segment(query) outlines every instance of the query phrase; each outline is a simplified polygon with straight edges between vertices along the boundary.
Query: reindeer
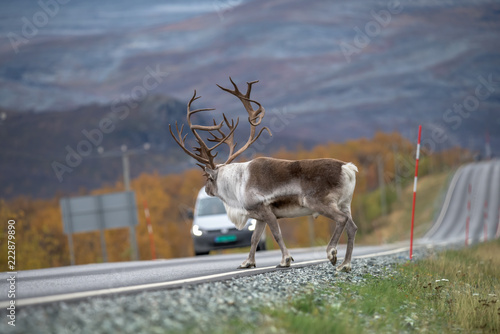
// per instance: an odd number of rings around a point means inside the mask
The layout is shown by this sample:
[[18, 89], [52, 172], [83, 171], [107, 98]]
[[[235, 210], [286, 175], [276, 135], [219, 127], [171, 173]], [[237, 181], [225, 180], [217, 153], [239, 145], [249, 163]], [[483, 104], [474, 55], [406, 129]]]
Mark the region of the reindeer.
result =
[[[256, 267], [255, 254], [259, 240], [267, 224], [281, 250], [282, 258], [278, 268], [290, 267], [293, 259], [283, 240], [278, 219], [311, 215], [315, 218], [322, 215], [337, 222], [334, 233], [326, 249], [328, 259], [335, 267], [337, 260], [337, 244], [345, 227], [348, 237], [346, 254], [343, 262], [336, 270], [349, 272], [351, 268], [351, 259], [357, 227], [353, 221], [350, 208], [356, 181], [355, 172], [359, 171], [354, 164], [332, 159], [317, 159], [293, 161], [262, 157], [241, 163], [231, 163], [239, 156], [266, 131], [272, 136], [271, 131], [266, 126], [256, 132], [265, 114], [265, 110], [260, 103], [250, 98], [252, 85], [259, 81], [247, 82], [247, 90], [245, 94], [241, 93], [233, 80], [229, 78], [235, 89], [231, 90], [217, 85], [221, 89], [235, 96], [240, 100], [248, 114], [248, 121], [250, 125], [250, 134], [246, 143], [235, 152], [237, 145], [234, 141], [234, 133], [239, 123], [239, 119], [229, 121], [224, 113], [222, 122], [213, 121], [213, 125], [205, 126], [192, 124], [191, 117], [196, 113], [215, 110], [211, 108], [198, 109], [191, 111], [191, 104], [202, 96], [197, 96], [196, 91], [187, 106], [187, 123], [198, 144], [192, 152], [185, 147], [185, 141], [187, 134], [183, 135], [183, 124], [180, 129], [176, 123], [177, 137], [172, 131], [172, 127], [168, 125], [171, 135], [186, 154], [198, 161], [197, 165], [205, 171], [206, 181], [205, 189], [208, 195], [220, 198], [224, 204], [229, 218], [240, 231], [251, 217], [256, 220], [256, 226], [251, 239], [251, 247], [248, 257], [237, 269]], [[222, 144], [229, 146], [229, 156], [225, 163], [217, 164], [213, 161], [217, 155], [212, 152]], [[206, 140], [215, 144], [210, 148], [197, 131], [204, 131], [211, 136]], [[259, 108], [254, 109], [252, 102]], [[223, 130], [224, 124], [229, 131]]]

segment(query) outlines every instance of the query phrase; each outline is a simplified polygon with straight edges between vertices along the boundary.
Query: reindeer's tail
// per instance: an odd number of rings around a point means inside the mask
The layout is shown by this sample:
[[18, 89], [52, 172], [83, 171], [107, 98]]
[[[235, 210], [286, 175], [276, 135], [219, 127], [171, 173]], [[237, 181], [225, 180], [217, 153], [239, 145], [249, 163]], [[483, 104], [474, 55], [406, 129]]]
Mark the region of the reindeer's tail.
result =
[[349, 178], [351, 180], [355, 180], [356, 176], [355, 173], [358, 172], [358, 168], [352, 163], [349, 162], [349, 163], [342, 165], [342, 168], [343, 170]]

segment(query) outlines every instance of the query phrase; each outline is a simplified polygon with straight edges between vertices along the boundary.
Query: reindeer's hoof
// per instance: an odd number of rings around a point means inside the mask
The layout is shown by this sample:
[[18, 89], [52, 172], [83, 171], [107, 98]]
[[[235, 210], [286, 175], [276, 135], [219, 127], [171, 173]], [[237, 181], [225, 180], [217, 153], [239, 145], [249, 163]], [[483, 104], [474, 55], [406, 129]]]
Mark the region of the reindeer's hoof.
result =
[[351, 265], [350, 263], [348, 264], [343, 264], [335, 269], [339, 272], [345, 272], [347, 273], [351, 271]]
[[327, 255], [332, 265], [335, 266], [337, 262], [337, 250], [332, 248]]
[[239, 269], [245, 269], [256, 268], [256, 264], [254, 263], [248, 262], [243, 264], [236, 268]]
[[275, 267], [278, 268], [289, 268], [291, 266], [291, 262], [294, 261], [293, 257], [289, 256], [291, 257], [289, 257], [285, 259], [285, 263], [284, 265], [280, 263], [280, 264]]

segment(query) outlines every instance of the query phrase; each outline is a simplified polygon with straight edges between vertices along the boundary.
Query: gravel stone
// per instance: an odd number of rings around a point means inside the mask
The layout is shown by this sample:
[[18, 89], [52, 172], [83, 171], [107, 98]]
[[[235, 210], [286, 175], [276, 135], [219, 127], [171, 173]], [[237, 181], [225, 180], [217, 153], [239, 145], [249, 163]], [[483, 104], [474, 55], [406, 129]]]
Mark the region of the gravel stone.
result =
[[[269, 319], [258, 310], [264, 308], [281, 308], [291, 299], [305, 292], [326, 287], [334, 288], [337, 282], [346, 282], [353, 284], [364, 284], [366, 275], [381, 277], [389, 277], [399, 274], [394, 270], [395, 265], [408, 261], [407, 252], [393, 255], [353, 260], [351, 273], [338, 273], [329, 262], [300, 268], [285, 269], [267, 273], [227, 280], [186, 286], [176, 289], [144, 292], [135, 294], [99, 297], [73, 302], [61, 302], [38, 306], [21, 307], [17, 309], [15, 328], [2, 321], [0, 325], [0, 333], [139, 333], [204, 332], [212, 332], [236, 318], [250, 324], [269, 323]], [[325, 293], [321, 296], [326, 303], [341, 307], [337, 296], [345, 292], [335, 288], [333, 293]], [[426, 257], [435, 250], [422, 248], [414, 252], [414, 259]]]

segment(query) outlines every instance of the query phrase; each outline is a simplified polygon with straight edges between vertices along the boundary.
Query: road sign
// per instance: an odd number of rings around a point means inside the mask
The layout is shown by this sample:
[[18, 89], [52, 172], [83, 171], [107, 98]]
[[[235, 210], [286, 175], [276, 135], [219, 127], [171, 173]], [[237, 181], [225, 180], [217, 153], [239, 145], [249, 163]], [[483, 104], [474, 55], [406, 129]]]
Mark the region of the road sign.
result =
[[109, 229], [125, 227], [129, 227], [131, 232], [131, 239], [132, 255], [133, 259], [137, 259], [137, 242], [135, 236], [135, 227], [138, 223], [138, 219], [136, 203], [135, 193], [131, 191], [93, 196], [87, 196], [68, 198], [61, 198], [60, 203], [62, 212], [64, 233], [68, 235], [70, 245], [71, 259], [71, 263], [74, 264], [74, 260], [72, 234], [77, 233], [99, 230], [101, 231], [101, 245], [103, 252], [103, 261], [107, 261], [106, 247], [104, 237], [104, 230]]

